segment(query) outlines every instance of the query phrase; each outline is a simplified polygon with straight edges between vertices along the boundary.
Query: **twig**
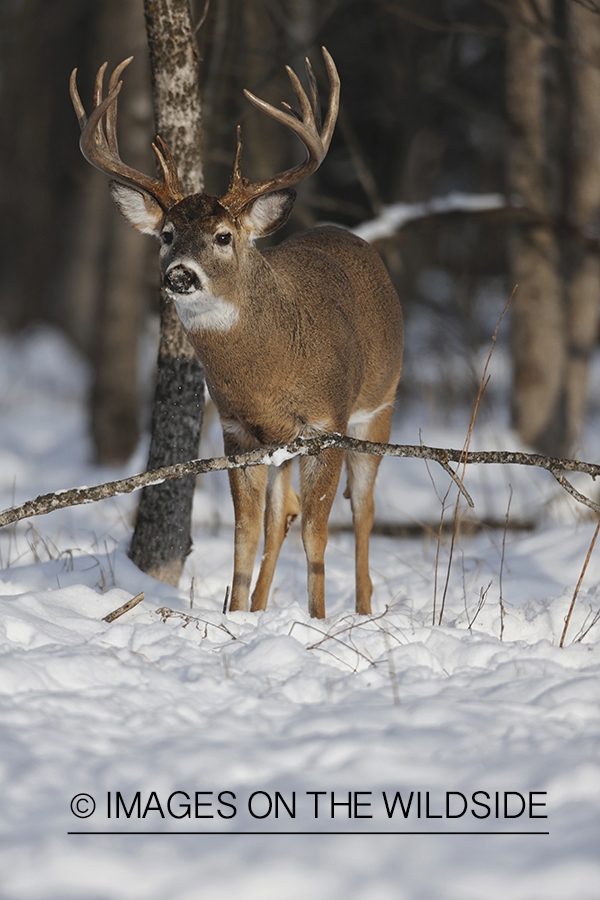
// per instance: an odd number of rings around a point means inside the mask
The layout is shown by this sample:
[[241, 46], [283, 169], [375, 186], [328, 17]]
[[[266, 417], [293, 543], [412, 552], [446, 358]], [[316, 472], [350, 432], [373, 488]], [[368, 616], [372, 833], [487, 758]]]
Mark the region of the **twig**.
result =
[[193, 32], [195, 36], [204, 23], [206, 19], [209, 10], [210, 0], [205, 0], [204, 8], [200, 16], [198, 21], [194, 27]]
[[374, 622], [384, 617], [388, 611], [387, 605], [384, 612], [376, 616], [372, 616], [365, 620], [354, 622], [334, 633], [326, 634], [323, 639], [312, 645], [306, 647], [307, 650], [316, 649], [327, 640], [336, 640], [339, 635], [352, 630], [358, 627], [361, 627], [371, 622]]
[[585, 627], [588, 619], [592, 613], [592, 609], [586, 618], [579, 632], [573, 640], [573, 643], [581, 642], [583, 639], [589, 632], [597, 623], [600, 619], [600, 608], [592, 615], [591, 623]]
[[578, 593], [586, 571], [594, 546], [600, 530], [600, 521], [599, 521], [594, 533], [585, 561], [577, 584], [575, 590], [568, 613], [565, 619], [565, 623], [559, 646], [562, 648], [563, 646], [568, 626]]
[[399, 689], [392, 651], [389, 641], [389, 635], [387, 629], [382, 629], [384, 637], [384, 641], [386, 646], [386, 655], [394, 705], [399, 707], [401, 704]]
[[[472, 436], [473, 429], [479, 406], [489, 380], [487, 373], [495, 347], [501, 323], [514, 297], [517, 287], [515, 286], [500, 316], [493, 335], [490, 349], [481, 379], [479, 388], [463, 451], [465, 457], [460, 482], [461, 488], [466, 474], [466, 460]], [[458, 513], [460, 501], [460, 492], [456, 499], [453, 528], [445, 583], [438, 624], [442, 625], [442, 620], [450, 578], [453, 559], [453, 552], [456, 539], [458, 520]]]
[[146, 486], [186, 476], [259, 465], [280, 465], [284, 460], [303, 455], [314, 456], [330, 447], [382, 456], [425, 459], [440, 463], [456, 462], [460, 464], [503, 464], [536, 467], [548, 470], [574, 498], [600, 514], [600, 505], [564, 484], [563, 471], [581, 472], [595, 479], [600, 475], [600, 465], [577, 460], [555, 458], [542, 455], [509, 451], [469, 451], [429, 447], [424, 445], [403, 445], [369, 442], [337, 434], [328, 434], [313, 438], [298, 438], [280, 448], [263, 448], [232, 456], [195, 460], [133, 475], [121, 480], [102, 484], [88, 488], [76, 488], [45, 494], [0, 513], [0, 527], [34, 516], [46, 514], [55, 510], [94, 502], [134, 492]]
[[475, 505], [470, 495], [464, 486], [463, 481], [464, 475], [459, 479], [455, 472], [450, 467], [450, 466], [443, 461], [438, 461], [443, 468], [450, 476], [456, 485], [459, 491], [465, 498], [470, 508], [474, 508]]
[[198, 624], [202, 624], [223, 630], [230, 636], [233, 641], [238, 639], [223, 623], [214, 623], [199, 617], [194, 616], [166, 607], [160, 607], [155, 611], [161, 618], [163, 622], [170, 618], [179, 618], [185, 621], [184, 628], [192, 622], [196, 624], [196, 628], [198, 628]]
[[509, 514], [513, 493], [512, 485], [511, 484], [508, 503], [506, 512], [504, 529], [503, 534], [501, 559], [499, 577], [499, 594], [500, 616], [500, 640], [502, 641], [503, 637], [505, 609], [503, 601], [503, 570], [505, 558], [505, 549], [506, 537], [509, 519]]
[[[337, 660], [350, 668], [352, 672], [357, 672], [358, 661], [354, 667], [349, 663], [326, 648], [320, 647], [319, 644], [323, 642], [319, 642], [313, 647], [308, 647], [305, 649], [318, 649], [331, 655]], [[318, 632], [318, 633], [324, 635], [323, 631], [307, 622], [294, 621], [288, 634], [291, 635], [295, 626], [302, 626]], [[336, 642], [339, 643], [346, 649], [352, 649], [357, 655], [357, 660], [360, 655], [371, 665], [373, 665], [373, 661], [368, 658], [365, 654], [362, 654], [354, 648], [350, 648], [340, 640], [332, 635], [332, 639]]]
[[110, 623], [124, 614], [139, 604], [144, 599], [145, 593], [141, 592], [114, 611], [103, 618], [103, 621]]
[[[439, 525], [437, 535], [437, 539], [434, 572], [433, 600], [432, 611], [432, 625], [435, 625], [436, 617], [437, 595], [439, 565], [439, 561], [446, 505], [446, 501], [450, 491], [450, 485], [442, 498], [436, 487], [435, 482], [429, 467], [428, 460], [425, 459], [426, 470], [432, 485], [434, 491], [441, 505], [441, 512]], [[419, 438], [422, 447], [422, 438], [421, 429], [419, 429]]]
[[468, 629], [471, 630], [479, 614], [485, 605], [487, 599], [487, 595], [493, 582], [493, 578], [488, 584], [486, 588], [481, 587], [480, 589], [479, 598], [475, 613], [470, 621], [465, 596], [465, 613], [466, 611]]
[[230, 591], [230, 586], [228, 585], [226, 589], [223, 605], [222, 612], [225, 615], [227, 611], [228, 604]]
[[599, 505], [575, 489], [559, 470], [555, 469], [549, 469], [559, 484], [572, 496], [579, 502], [588, 507], [596, 512], [600, 512], [600, 508]]

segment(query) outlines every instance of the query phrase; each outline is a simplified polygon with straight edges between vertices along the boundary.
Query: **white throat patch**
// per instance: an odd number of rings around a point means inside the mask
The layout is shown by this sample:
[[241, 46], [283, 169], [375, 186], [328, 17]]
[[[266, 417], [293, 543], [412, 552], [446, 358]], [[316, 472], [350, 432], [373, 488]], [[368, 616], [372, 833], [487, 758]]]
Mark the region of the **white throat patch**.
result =
[[175, 304], [178, 315], [183, 326], [186, 330], [191, 332], [205, 330], [220, 331], [224, 332], [229, 330], [235, 325], [239, 318], [239, 311], [233, 304], [221, 297], [217, 297], [208, 290], [208, 278], [202, 269], [196, 262], [185, 259], [180, 259], [175, 262], [169, 268], [179, 265], [183, 265], [195, 272], [201, 285], [198, 289], [186, 294], [181, 294], [171, 291], [165, 286], [166, 293]]

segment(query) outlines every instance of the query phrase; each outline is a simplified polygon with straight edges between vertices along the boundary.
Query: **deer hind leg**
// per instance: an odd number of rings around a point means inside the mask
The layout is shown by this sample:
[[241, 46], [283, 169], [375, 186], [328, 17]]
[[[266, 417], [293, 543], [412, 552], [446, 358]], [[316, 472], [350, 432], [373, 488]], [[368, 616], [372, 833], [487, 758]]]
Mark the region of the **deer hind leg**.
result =
[[324, 557], [328, 535], [328, 520], [339, 481], [344, 455], [343, 450], [329, 449], [314, 457], [302, 457], [300, 461], [302, 522], [302, 537], [307, 558], [309, 613], [312, 617], [325, 618], [324, 578]]
[[276, 564], [283, 541], [292, 523], [300, 513], [300, 503], [298, 495], [290, 483], [292, 464], [291, 459], [278, 467], [269, 467], [266, 496], [264, 536], [264, 550], [259, 574], [252, 598], [252, 611], [262, 610], [266, 608]]
[[[258, 466], [245, 469], [233, 469], [228, 472], [235, 517], [234, 558], [234, 568], [230, 607], [231, 611], [244, 611], [248, 609], [249, 594], [255, 560], [262, 532], [263, 514], [267, 481], [267, 466]], [[225, 455], [232, 455], [244, 449], [231, 436], [224, 434]]]
[[[351, 501], [355, 541], [356, 612], [363, 615], [371, 615], [372, 582], [369, 571], [369, 543], [375, 509], [373, 497], [375, 481], [381, 458], [376, 456], [348, 451], [346, 455], [346, 463], [348, 480], [345, 495]], [[348, 430], [349, 435], [359, 439], [385, 443], [389, 440], [392, 411], [391, 404], [369, 421], [354, 426], [350, 423]]]

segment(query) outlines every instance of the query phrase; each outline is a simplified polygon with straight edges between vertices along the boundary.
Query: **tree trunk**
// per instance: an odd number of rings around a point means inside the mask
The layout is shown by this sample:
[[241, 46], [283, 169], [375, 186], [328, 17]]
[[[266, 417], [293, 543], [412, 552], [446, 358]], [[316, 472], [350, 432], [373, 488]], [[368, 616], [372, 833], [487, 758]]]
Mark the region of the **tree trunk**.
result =
[[[177, 162], [181, 189], [185, 195], [201, 191], [203, 187], [201, 159], [201, 111], [198, 72], [198, 59], [190, 15], [189, 0], [145, 0], [144, 5], [151, 66], [157, 131], [169, 146]], [[190, 460], [197, 456], [202, 422], [204, 379], [203, 371], [181, 327], [173, 305], [163, 294], [161, 298], [161, 329], [156, 392], [153, 412], [151, 442], [148, 469]], [[136, 525], [129, 553], [131, 559], [141, 569], [161, 581], [177, 586], [187, 556], [191, 548], [191, 516], [195, 479], [191, 477], [145, 489], [139, 505]]]
[[[101, 255], [96, 260], [95, 282], [98, 293], [93, 335], [90, 348], [93, 363], [93, 381], [90, 414], [96, 459], [103, 464], [122, 463], [130, 457], [139, 442], [140, 400], [138, 354], [141, 326], [148, 306], [151, 284], [148, 274], [153, 247], [125, 222], [110, 200], [103, 178], [103, 200], [109, 206], [105, 215]], [[118, 61], [133, 53], [137, 58], [127, 74], [127, 87], [119, 101], [119, 129], [122, 156], [136, 169], [147, 172], [151, 155], [148, 141], [151, 124], [151, 114], [148, 96], [148, 67], [144, 60], [145, 32], [142, 13], [137, 0], [111, 0], [102, 7], [99, 25], [100, 59], [109, 57]]]
[[597, 342], [600, 311], [600, 260], [577, 235], [592, 234], [597, 237], [600, 223], [600, 71], [600, 17], [597, 12], [577, 3], [568, 5], [572, 52], [571, 71], [571, 149], [569, 171], [570, 177], [567, 216], [575, 234], [567, 248], [566, 271], [566, 310], [567, 314], [565, 391], [566, 437], [561, 453], [571, 453], [579, 444], [587, 401], [589, 360]]
[[[559, 457], [571, 455], [580, 440], [586, 406], [589, 360], [597, 340], [600, 311], [600, 260], [585, 241], [585, 236], [597, 237], [600, 208], [600, 69], [600, 14], [585, 5], [564, 0], [539, 0], [536, 7], [528, 0], [513, 0], [507, 50], [507, 104], [512, 129], [509, 159], [509, 186], [526, 207], [558, 224], [524, 226], [513, 239], [511, 260], [513, 281], [518, 285], [512, 313], [512, 334], [514, 381], [513, 406], [515, 425], [522, 439], [544, 453]], [[559, 37], [558, 49], [550, 51], [549, 30]]]
[[[559, 271], [559, 250], [554, 228], [536, 224], [522, 227], [513, 237], [510, 249], [512, 281], [518, 285], [512, 308], [513, 412], [515, 427], [524, 441], [544, 452], [551, 453], [555, 448], [562, 427], [560, 407], [564, 366], [563, 317]], [[507, 103], [511, 134], [509, 157], [509, 191], [536, 214], [551, 217], [546, 99], [545, 68], [546, 41], [537, 32], [534, 10], [529, 0], [512, 0], [507, 45]], [[540, 0], [536, 7], [547, 22], [551, 17], [551, 0]]]

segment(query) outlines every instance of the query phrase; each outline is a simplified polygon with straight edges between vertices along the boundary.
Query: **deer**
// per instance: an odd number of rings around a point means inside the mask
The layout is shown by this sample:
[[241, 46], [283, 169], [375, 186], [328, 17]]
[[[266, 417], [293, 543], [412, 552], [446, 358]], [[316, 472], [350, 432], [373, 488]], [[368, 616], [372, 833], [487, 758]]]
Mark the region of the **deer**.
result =
[[[88, 119], [76, 88], [76, 68], [71, 75], [70, 94], [81, 127], [80, 148], [86, 160], [111, 178], [109, 189], [118, 209], [135, 228], [160, 240], [159, 262], [162, 290], [175, 307], [186, 334], [204, 368], [207, 387], [220, 417], [225, 453], [230, 456], [257, 448], [282, 446], [298, 437], [313, 437], [332, 432], [374, 442], [387, 442], [402, 361], [403, 329], [400, 301], [379, 255], [371, 246], [342, 227], [320, 226], [260, 251], [254, 242], [284, 226], [297, 196], [292, 187], [311, 175], [321, 164], [329, 149], [339, 109], [340, 79], [332, 56], [322, 47], [329, 84], [329, 104], [323, 125], [316, 78], [308, 58], [306, 62], [310, 99], [292, 68], [286, 66], [301, 112], [282, 102], [282, 111], [245, 90], [244, 95], [255, 107], [292, 131], [306, 147], [306, 160], [295, 167], [253, 184], [241, 175], [241, 130], [238, 125], [236, 155], [227, 194], [219, 198], [203, 192], [183, 196], [179, 188], [177, 166], [167, 145], [158, 135], [153, 146], [161, 176], [152, 178], [129, 167], [119, 157], [116, 127], [117, 98], [123, 83], [120, 76], [132, 57], [115, 67], [104, 99], [105, 62], [96, 76], [93, 110]], [[345, 461], [348, 482], [343, 496], [350, 500], [355, 540], [355, 597], [357, 614], [371, 615], [372, 583], [369, 572], [369, 540], [374, 518], [373, 493], [380, 457], [331, 447], [316, 455], [300, 456], [299, 496], [291, 482], [291, 458], [278, 465], [230, 469], [228, 474], [234, 510], [234, 561], [229, 611], [265, 611], [281, 545], [293, 521], [301, 514], [301, 534], [307, 562], [308, 611], [311, 617], [325, 618], [325, 553], [330, 513]], [[254, 565], [264, 531], [262, 559], [250, 602]]]

